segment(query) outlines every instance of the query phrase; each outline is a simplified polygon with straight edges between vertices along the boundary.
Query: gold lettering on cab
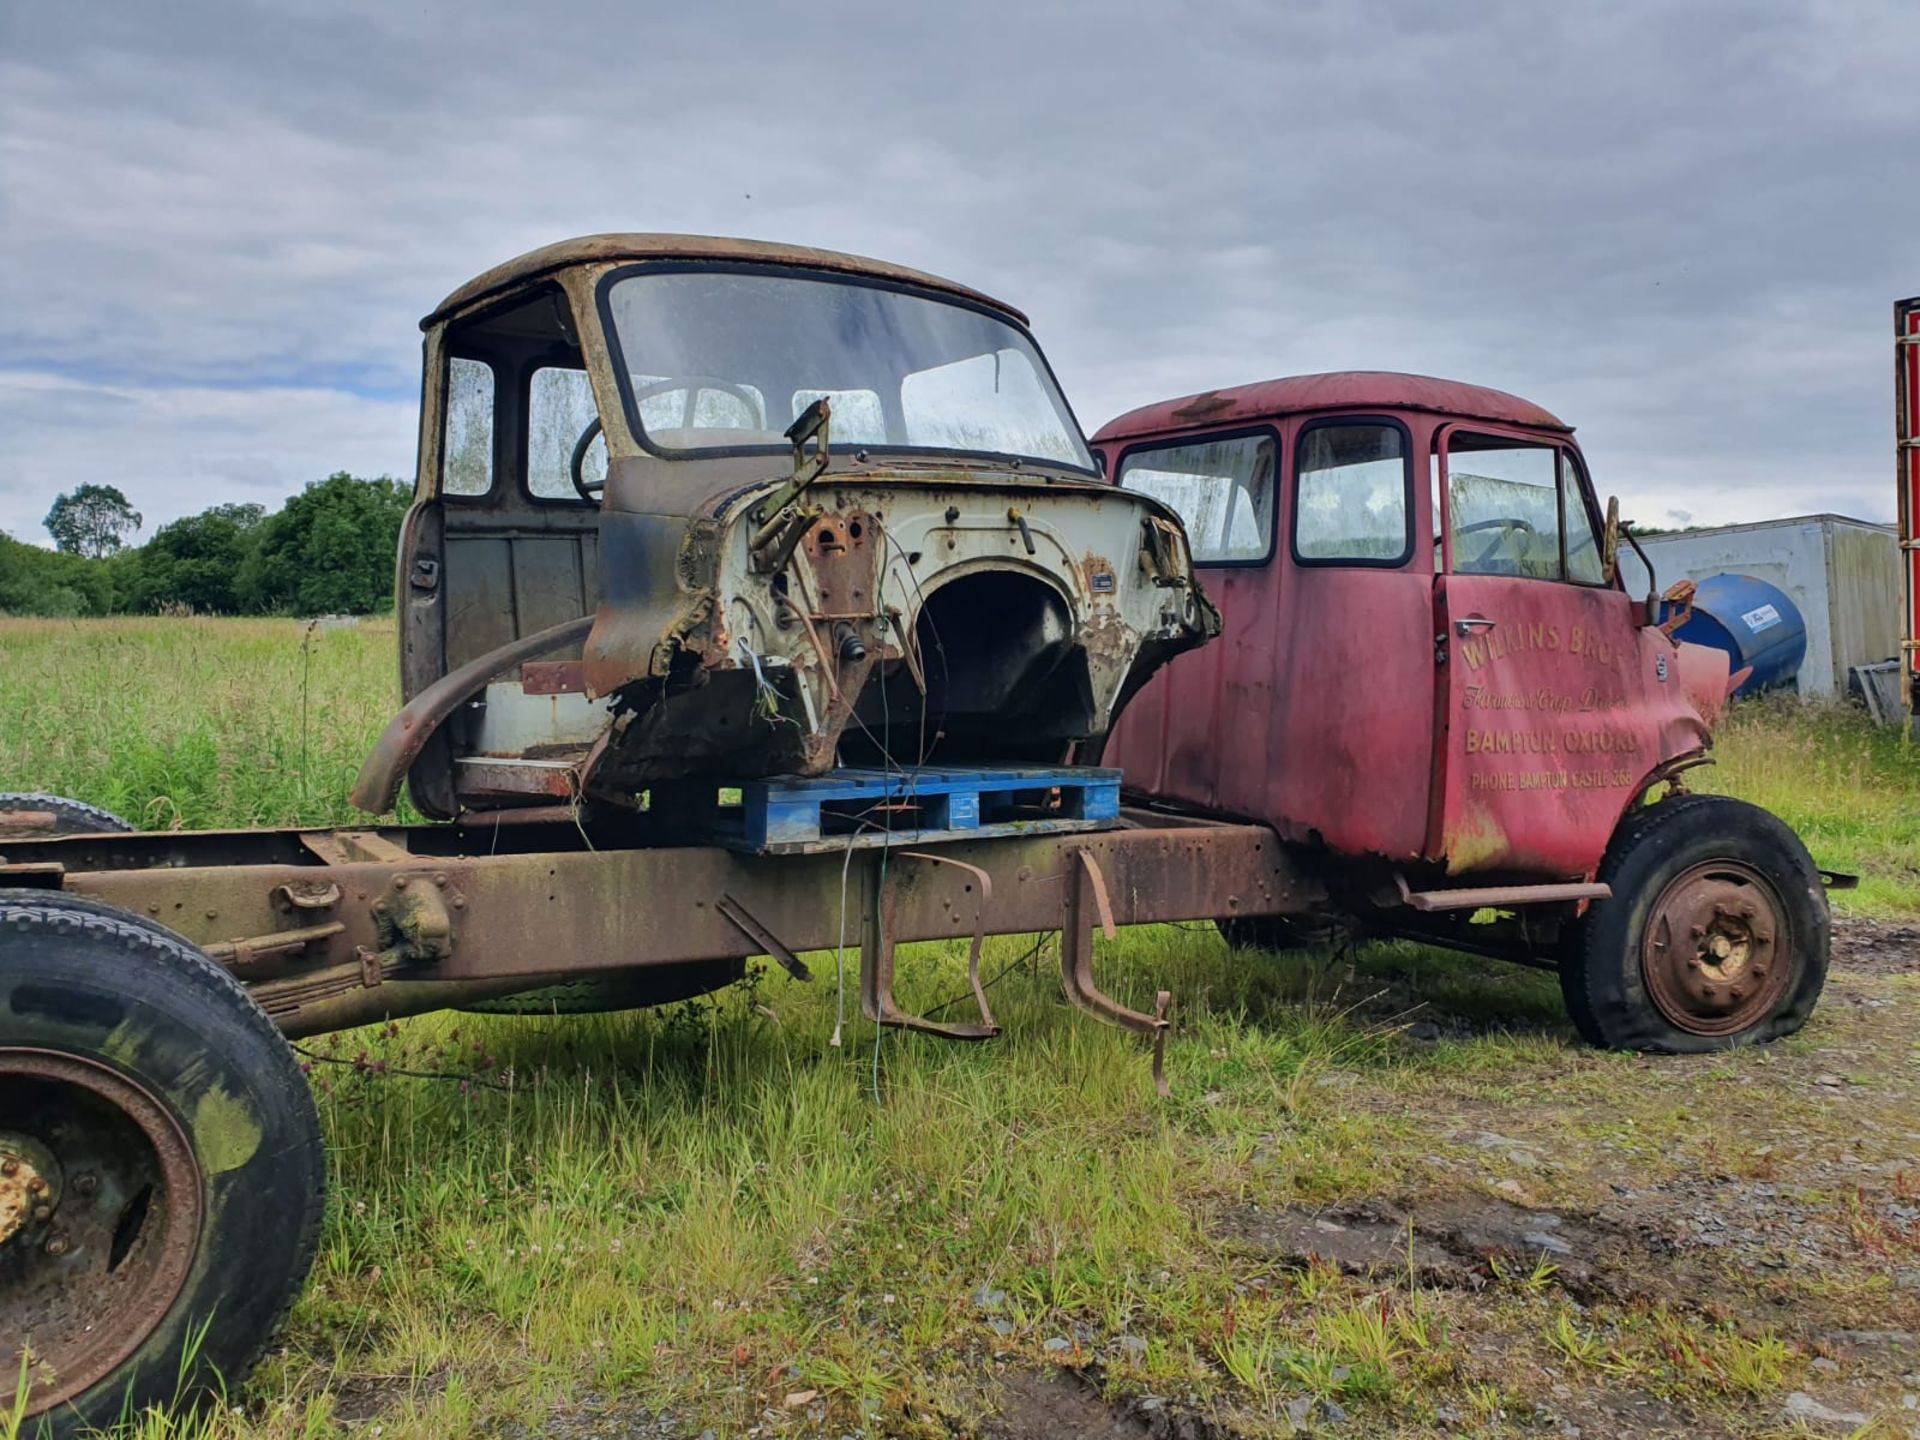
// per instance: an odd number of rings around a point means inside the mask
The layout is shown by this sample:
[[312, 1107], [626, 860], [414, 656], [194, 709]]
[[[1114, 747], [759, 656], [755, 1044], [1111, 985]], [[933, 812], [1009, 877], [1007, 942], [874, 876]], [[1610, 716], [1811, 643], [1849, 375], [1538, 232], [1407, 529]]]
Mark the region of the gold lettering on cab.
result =
[[1568, 627], [1564, 632], [1558, 624], [1542, 622], [1533, 624], [1497, 625], [1478, 637], [1460, 640], [1458, 650], [1470, 669], [1477, 671], [1493, 660], [1530, 651], [1562, 652], [1583, 657], [1602, 667], [1611, 667], [1614, 662], [1614, 649], [1610, 642], [1580, 626]]
[[1476, 773], [1469, 777], [1469, 789], [1475, 792], [1504, 792], [1542, 790], [1623, 788], [1635, 784], [1635, 772], [1622, 769], [1568, 770], [1512, 772], [1495, 774]]
[[1578, 697], [1544, 688], [1531, 691], [1500, 692], [1483, 685], [1467, 684], [1461, 690], [1461, 708], [1465, 710], [1537, 712], [1548, 713], [1592, 712], [1623, 707], [1626, 703], [1624, 695], [1616, 692], [1604, 692], [1592, 686], [1586, 687]]
[[1593, 729], [1570, 729], [1559, 731], [1470, 729], [1464, 731], [1464, 748], [1467, 755], [1496, 754], [1632, 754], [1638, 751], [1638, 738], [1629, 731]]

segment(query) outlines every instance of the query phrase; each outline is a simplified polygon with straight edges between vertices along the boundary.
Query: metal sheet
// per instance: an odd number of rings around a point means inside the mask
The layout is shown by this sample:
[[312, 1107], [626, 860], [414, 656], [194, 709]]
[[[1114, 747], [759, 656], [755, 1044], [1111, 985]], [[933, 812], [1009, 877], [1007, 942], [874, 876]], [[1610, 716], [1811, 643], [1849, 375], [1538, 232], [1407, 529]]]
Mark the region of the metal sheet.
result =
[[1898, 493], [1899, 541], [1902, 548], [1903, 600], [1901, 634], [1905, 699], [1910, 715], [1920, 712], [1920, 684], [1916, 684], [1916, 671], [1920, 669], [1920, 297], [1899, 302], [1895, 310], [1896, 348], [1896, 447]]

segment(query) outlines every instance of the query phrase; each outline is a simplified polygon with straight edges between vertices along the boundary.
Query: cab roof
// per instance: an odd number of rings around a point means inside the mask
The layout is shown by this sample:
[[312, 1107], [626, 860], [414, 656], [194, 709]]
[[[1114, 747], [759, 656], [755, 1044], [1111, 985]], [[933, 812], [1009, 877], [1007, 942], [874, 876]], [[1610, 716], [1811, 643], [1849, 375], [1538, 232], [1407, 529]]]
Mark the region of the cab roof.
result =
[[626, 261], [677, 260], [745, 262], [804, 267], [891, 281], [931, 289], [1000, 311], [1025, 328], [1027, 316], [1005, 303], [948, 279], [893, 264], [851, 254], [750, 239], [662, 233], [609, 233], [573, 238], [543, 246], [493, 267], [455, 290], [421, 322], [423, 330], [454, 312], [496, 293], [571, 266]]
[[1098, 443], [1205, 426], [1210, 427], [1325, 410], [1412, 410], [1570, 433], [1573, 428], [1541, 407], [1504, 391], [1448, 380], [1399, 372], [1344, 371], [1279, 378], [1160, 402], [1129, 411], [1104, 425], [1091, 439]]

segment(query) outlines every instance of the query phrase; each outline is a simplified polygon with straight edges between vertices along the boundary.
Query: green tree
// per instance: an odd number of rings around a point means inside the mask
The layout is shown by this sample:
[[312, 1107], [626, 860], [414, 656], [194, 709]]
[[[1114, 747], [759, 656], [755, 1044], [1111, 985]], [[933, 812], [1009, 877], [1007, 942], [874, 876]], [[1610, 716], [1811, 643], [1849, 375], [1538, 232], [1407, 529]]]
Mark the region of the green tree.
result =
[[261, 526], [257, 548], [242, 577], [240, 599], [252, 610], [307, 614], [366, 613], [390, 606], [398, 534], [411, 495], [407, 487], [391, 478], [361, 479], [342, 472], [308, 486]]
[[257, 504], [224, 504], [165, 525], [146, 544], [127, 556], [128, 572], [124, 580], [127, 605], [150, 612], [171, 605], [183, 605], [201, 613], [230, 614], [243, 610], [242, 577], [255, 549], [266, 517], [264, 507]]
[[69, 617], [107, 614], [113, 609], [114, 589], [105, 565], [74, 555], [50, 551], [0, 534], [0, 614]]
[[138, 531], [143, 520], [119, 489], [111, 485], [81, 484], [74, 491], [57, 496], [44, 522], [59, 551], [95, 559], [115, 554], [122, 549], [130, 535]]

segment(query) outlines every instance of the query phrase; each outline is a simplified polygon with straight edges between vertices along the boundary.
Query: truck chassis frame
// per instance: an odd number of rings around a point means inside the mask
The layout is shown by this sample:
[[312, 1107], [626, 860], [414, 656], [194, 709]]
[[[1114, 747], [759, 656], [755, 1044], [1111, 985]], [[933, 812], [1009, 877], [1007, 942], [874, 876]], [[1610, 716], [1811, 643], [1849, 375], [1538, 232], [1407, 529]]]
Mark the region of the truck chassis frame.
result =
[[754, 856], [712, 846], [620, 846], [571, 815], [549, 812], [491, 822], [354, 829], [95, 834], [6, 842], [0, 853], [0, 887], [42, 888], [87, 896], [166, 925], [228, 968], [288, 1037], [305, 1036], [498, 997], [542, 984], [645, 969], [709, 972], [688, 995], [737, 979], [747, 959], [767, 954], [802, 979], [809, 974], [797, 955], [858, 938], [866, 1012], [877, 1022], [975, 1040], [997, 1033], [982, 994], [979, 1026], [941, 1026], [901, 1012], [890, 997], [893, 946], [906, 941], [972, 940], [975, 973], [983, 936], [1063, 930], [1062, 975], [1069, 998], [1100, 1017], [1155, 1036], [1165, 1033], [1166, 1014], [1144, 1015], [1107, 998], [1092, 981], [1092, 932], [1122, 925], [1298, 914], [1324, 901], [1324, 891], [1268, 827], [1128, 810], [1119, 829], [1080, 834], [1006, 837], [810, 855]]

